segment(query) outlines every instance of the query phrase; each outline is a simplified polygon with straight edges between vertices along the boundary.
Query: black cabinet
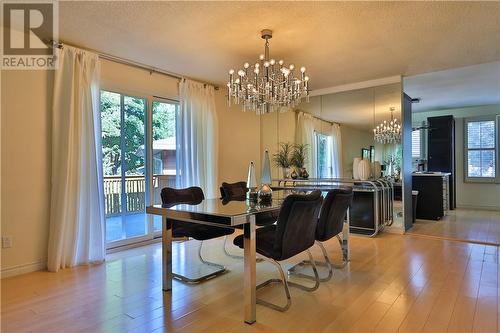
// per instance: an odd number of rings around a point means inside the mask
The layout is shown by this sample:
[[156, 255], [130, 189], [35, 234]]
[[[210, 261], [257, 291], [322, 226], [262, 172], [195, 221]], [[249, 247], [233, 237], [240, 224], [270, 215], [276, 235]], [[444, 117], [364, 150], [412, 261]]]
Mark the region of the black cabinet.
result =
[[413, 189], [418, 191], [416, 211], [416, 219], [440, 220], [446, 213], [448, 206], [447, 198], [448, 192], [449, 180], [448, 176], [413, 175]]
[[455, 122], [452, 115], [447, 116], [431, 117], [427, 118], [429, 128], [428, 133], [428, 171], [452, 173], [449, 179], [449, 196], [448, 201], [450, 209], [455, 209], [456, 203], [456, 195], [455, 190], [456, 186], [455, 163]]
[[354, 233], [363, 234], [368, 235], [373, 233], [375, 229], [375, 207], [374, 192], [359, 192], [355, 191], [353, 194], [353, 201], [352, 205], [350, 209], [350, 231]]

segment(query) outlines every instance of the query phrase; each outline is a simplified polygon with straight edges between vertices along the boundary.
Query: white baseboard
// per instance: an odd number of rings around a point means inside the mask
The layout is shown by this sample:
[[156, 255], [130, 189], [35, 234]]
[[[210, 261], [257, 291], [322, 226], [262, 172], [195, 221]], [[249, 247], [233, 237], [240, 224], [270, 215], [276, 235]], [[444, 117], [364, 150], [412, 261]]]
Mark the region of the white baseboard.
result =
[[495, 211], [500, 211], [500, 206], [485, 206], [467, 205], [457, 205], [457, 208], [462, 209], [482, 210]]
[[44, 270], [46, 269], [46, 263], [44, 262], [38, 261], [40, 262], [36, 262], [25, 264], [15, 266], [4, 269], [1, 270], [1, 279], [6, 278], [37, 271]]

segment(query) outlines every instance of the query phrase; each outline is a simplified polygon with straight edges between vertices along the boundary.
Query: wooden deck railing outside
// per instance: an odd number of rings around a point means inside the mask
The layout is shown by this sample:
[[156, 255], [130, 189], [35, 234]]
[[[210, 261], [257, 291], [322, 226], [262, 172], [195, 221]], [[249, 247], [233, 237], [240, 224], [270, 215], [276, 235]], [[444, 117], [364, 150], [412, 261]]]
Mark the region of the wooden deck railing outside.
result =
[[[126, 195], [125, 202], [127, 212], [139, 212], [145, 210], [145, 176], [125, 176], [125, 191]], [[119, 214], [122, 212], [121, 195], [121, 176], [104, 176], [105, 215], [107, 216], [111, 216]], [[167, 186], [174, 187], [175, 185], [175, 175], [153, 175], [153, 185], [155, 198], [160, 198], [160, 192], [162, 188]]]

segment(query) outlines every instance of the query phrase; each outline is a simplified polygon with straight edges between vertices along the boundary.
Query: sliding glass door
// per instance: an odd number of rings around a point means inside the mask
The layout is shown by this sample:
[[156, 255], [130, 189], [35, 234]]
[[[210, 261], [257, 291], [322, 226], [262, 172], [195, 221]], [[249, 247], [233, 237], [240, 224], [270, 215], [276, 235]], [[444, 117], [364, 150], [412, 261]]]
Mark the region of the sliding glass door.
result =
[[107, 91], [101, 91], [101, 115], [105, 203], [106, 225], [106, 239], [108, 246], [119, 245], [147, 238], [149, 232], [148, 227], [148, 219], [145, 213], [147, 189], [148, 185], [146, 171], [146, 153], [145, 144], [146, 140], [147, 100], [145, 99]]
[[161, 204], [161, 189], [165, 187], [176, 187], [176, 120], [179, 107], [177, 102], [155, 97], [138, 97], [102, 90], [101, 95], [101, 112], [102, 144], [106, 225], [106, 241], [109, 248], [151, 239], [161, 234], [162, 221], [160, 217], [148, 216], [145, 212], [146, 205]]

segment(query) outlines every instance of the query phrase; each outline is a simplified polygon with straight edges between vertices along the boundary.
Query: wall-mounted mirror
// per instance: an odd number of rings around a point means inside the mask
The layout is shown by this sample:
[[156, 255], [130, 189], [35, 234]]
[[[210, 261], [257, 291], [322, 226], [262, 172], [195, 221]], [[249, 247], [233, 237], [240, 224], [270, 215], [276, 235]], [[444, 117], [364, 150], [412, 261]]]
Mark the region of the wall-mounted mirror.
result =
[[[395, 198], [388, 224], [397, 232], [404, 232], [401, 177], [402, 169], [402, 151], [400, 142], [379, 143], [374, 138], [374, 128], [381, 123], [395, 121], [401, 124], [401, 83], [397, 83], [354, 90], [329, 93], [310, 97], [309, 102], [303, 102], [291, 111], [261, 115], [261, 151], [268, 149], [273, 157], [286, 145], [306, 145], [307, 153], [303, 167], [307, 170], [310, 180], [327, 179], [333, 178], [346, 180], [361, 179], [369, 181], [382, 177], [390, 178], [394, 190]], [[287, 170], [277, 163], [272, 163], [272, 175], [274, 179], [291, 178], [290, 174], [294, 168]], [[369, 174], [359, 175], [360, 168], [358, 163], [361, 158], [369, 162]], [[351, 182], [357, 186], [365, 184]], [[300, 174], [293, 174], [300, 179]]]
[[[500, 146], [500, 60], [499, 61], [449, 69], [405, 77], [403, 82], [404, 92], [413, 99], [412, 112], [412, 145], [410, 154], [412, 165], [412, 190], [417, 191], [415, 214], [415, 222], [412, 233], [428, 236], [483, 242], [500, 243], [498, 232], [490, 228], [484, 233], [477, 232], [482, 226], [486, 212], [500, 210], [500, 156], [498, 147]], [[459, 232], [456, 226], [458, 221], [466, 220]]]

